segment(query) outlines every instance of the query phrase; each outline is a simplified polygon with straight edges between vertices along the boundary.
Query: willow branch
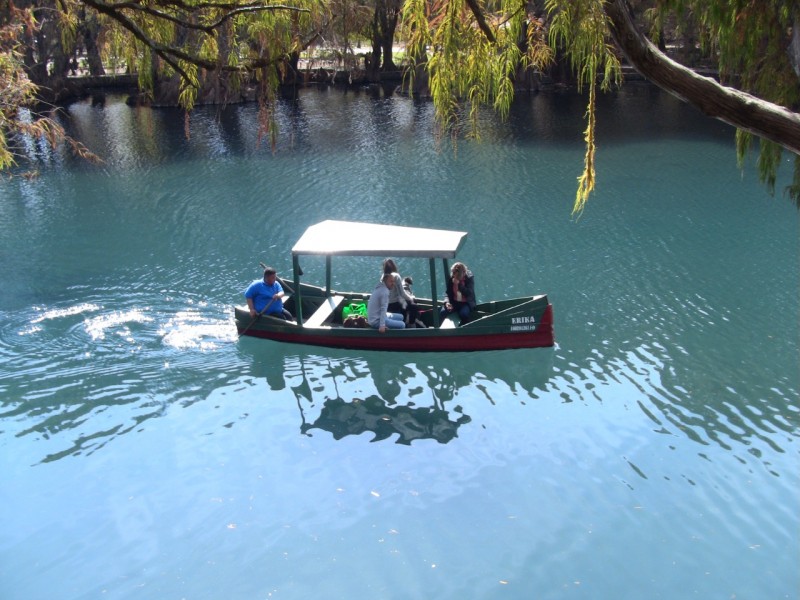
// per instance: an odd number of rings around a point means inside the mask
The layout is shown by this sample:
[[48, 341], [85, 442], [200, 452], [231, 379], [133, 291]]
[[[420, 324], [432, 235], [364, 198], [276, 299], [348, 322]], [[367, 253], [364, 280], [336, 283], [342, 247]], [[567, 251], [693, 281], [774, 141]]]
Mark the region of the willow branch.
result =
[[625, 0], [610, 0], [604, 3], [604, 10], [610, 21], [612, 36], [632, 66], [647, 79], [684, 101], [696, 107], [705, 114], [748, 132], [776, 143], [793, 153], [800, 155], [800, 114], [739, 90], [721, 85], [713, 79], [701, 76], [667, 57], [638, 30]]
[[297, 7], [293, 7], [285, 5], [270, 5], [268, 6], [260, 6], [262, 7], [251, 6], [234, 9], [222, 16], [219, 20], [208, 27], [212, 30], [216, 29], [228, 20], [240, 14], [277, 10], [283, 10], [293, 12], [302, 12], [311, 13], [310, 9]]
[[487, 22], [481, 8], [478, 3], [478, 0], [466, 0], [466, 2], [474, 16], [479, 27], [490, 43], [495, 43], [496, 41], [495, 34]]
[[155, 9], [137, 2], [122, 2], [110, 4], [99, 0], [85, 0], [86, 4], [116, 19], [115, 14], [122, 14], [118, 11], [128, 10], [143, 13], [165, 21], [171, 22], [185, 29], [201, 31], [211, 35], [223, 24], [228, 20], [241, 14], [280, 10], [299, 12], [310, 12], [309, 9], [276, 4], [266, 5], [254, 3], [243, 5], [220, 3], [209, 3], [196, 6], [188, 6], [182, 2], [171, 2], [170, 5], [188, 12], [198, 12], [207, 8], [226, 10], [225, 14], [214, 23], [207, 25], [188, 21], [181, 17]]
[[[280, 59], [275, 57], [252, 60], [236, 66], [222, 65], [216, 62], [193, 55], [178, 47], [157, 43], [138, 26], [123, 10], [140, 12], [174, 23], [184, 28], [202, 31], [211, 35], [227, 20], [239, 14], [272, 10], [285, 10], [310, 13], [309, 9], [276, 4], [270, 5], [251, 3], [245, 5], [224, 3], [203, 3], [197, 6], [208, 8], [233, 8], [212, 25], [199, 25], [190, 23], [178, 17], [144, 6], [137, 2], [108, 3], [101, 0], [83, 0], [85, 4], [115, 20], [138, 40], [166, 62], [187, 82], [192, 80], [177, 61], [182, 60], [209, 71], [219, 70], [226, 72], [263, 68], [277, 63]], [[320, 37], [327, 22], [302, 44], [300, 49], [304, 50]], [[196, 10], [196, 6], [188, 5], [179, 0], [168, 4], [183, 9]]]
[[137, 39], [152, 50], [167, 63], [187, 81], [192, 80], [180, 66], [174, 58], [183, 59], [205, 68], [213, 68], [215, 65], [209, 61], [204, 61], [188, 54], [177, 48], [157, 44], [139, 28], [140, 27], [125, 15], [117, 11], [111, 6], [95, 0], [83, 0], [87, 5], [117, 21]]

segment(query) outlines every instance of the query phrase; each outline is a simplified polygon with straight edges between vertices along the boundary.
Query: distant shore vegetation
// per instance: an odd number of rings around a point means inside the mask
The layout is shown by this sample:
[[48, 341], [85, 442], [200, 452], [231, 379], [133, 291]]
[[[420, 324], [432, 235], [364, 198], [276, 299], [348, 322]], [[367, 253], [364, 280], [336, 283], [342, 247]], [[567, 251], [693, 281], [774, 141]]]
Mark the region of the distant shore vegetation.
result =
[[477, 135], [479, 107], [489, 106], [505, 117], [516, 93], [550, 84], [573, 86], [586, 93], [585, 161], [579, 177], [573, 212], [580, 213], [595, 186], [595, 101], [597, 94], [621, 84], [626, 68], [736, 128], [737, 159], [741, 162], [757, 144], [759, 176], [772, 192], [786, 151], [795, 173], [787, 195], [800, 201], [800, 7], [795, 0], [768, 0], [754, 4], [725, 0], [300, 0], [276, 3], [257, 0], [130, 0], [124, 3], [105, 0], [27, 0], [0, 4], [0, 171], [7, 171], [23, 159], [22, 149], [31, 137], [53, 144], [72, 143], [74, 150], [91, 159], [91, 150], [69, 140], [48, 109], [81, 96], [92, 78], [127, 77], [138, 104], [183, 106], [188, 115], [197, 104], [254, 101], [260, 103], [259, 133], [274, 144], [278, 133], [271, 109], [281, 87], [318, 83], [374, 84], [394, 82], [406, 93], [431, 99], [442, 134], [468, 130]]

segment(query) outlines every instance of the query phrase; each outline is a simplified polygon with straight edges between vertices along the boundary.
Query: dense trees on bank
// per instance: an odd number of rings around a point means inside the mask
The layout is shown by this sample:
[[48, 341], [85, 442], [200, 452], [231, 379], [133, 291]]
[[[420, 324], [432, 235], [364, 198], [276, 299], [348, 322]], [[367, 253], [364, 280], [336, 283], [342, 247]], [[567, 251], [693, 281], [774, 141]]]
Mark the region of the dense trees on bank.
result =
[[[754, 140], [758, 138], [760, 175], [772, 189], [784, 150], [794, 159], [793, 199], [800, 200], [800, 4], [791, 0], [407, 0], [0, 0], [0, 169], [7, 169], [17, 161], [16, 145], [26, 136], [38, 136], [54, 143], [64, 140], [63, 130], [47, 116], [35, 120], [19, 108], [43, 101], [58, 102], [75, 93], [73, 73], [100, 75], [121, 70], [136, 74], [143, 100], [178, 103], [189, 111], [199, 102], [234, 102], [250, 89], [260, 103], [262, 134], [276, 135], [270, 112], [279, 85], [298, 82], [300, 60], [316, 47], [336, 56], [345, 68], [361, 70], [369, 81], [379, 81], [384, 72], [403, 69], [406, 90], [431, 96], [442, 132], [456, 131], [462, 119], [475, 116], [478, 106], [489, 105], [505, 115], [516, 91], [533, 77], [558, 76], [569, 66], [573, 82], [587, 91], [586, 157], [574, 208], [580, 210], [594, 187], [594, 101], [598, 92], [621, 82], [621, 63], [626, 61], [649, 80], [698, 107], [702, 112], [736, 126], [739, 158], [744, 159]], [[718, 80], [697, 75], [697, 66], [715, 70]], [[393, 53], [398, 45], [404, 49], [401, 62]]]

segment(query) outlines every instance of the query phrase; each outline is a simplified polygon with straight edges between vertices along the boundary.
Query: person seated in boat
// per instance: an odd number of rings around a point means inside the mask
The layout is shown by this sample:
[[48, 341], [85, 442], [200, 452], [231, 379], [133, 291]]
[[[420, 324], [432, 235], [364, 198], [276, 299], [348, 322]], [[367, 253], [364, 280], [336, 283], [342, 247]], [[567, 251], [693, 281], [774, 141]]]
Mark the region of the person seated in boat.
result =
[[408, 295], [413, 295], [413, 281], [412, 277], [408, 276], [403, 279], [403, 283], [402, 288]]
[[284, 308], [282, 298], [286, 295], [281, 285], [277, 280], [277, 274], [275, 269], [271, 267], [265, 267], [263, 279], [253, 281], [244, 292], [251, 318], [264, 314], [290, 321], [294, 318], [289, 311]]
[[474, 287], [474, 277], [471, 271], [461, 262], [455, 262], [451, 268], [451, 275], [446, 292], [446, 297], [444, 305], [440, 311], [440, 321], [443, 321], [450, 313], [457, 313], [460, 319], [460, 326], [468, 322], [472, 311], [476, 305]]
[[[424, 322], [420, 318], [420, 310], [415, 300], [414, 305], [414, 313], [407, 316], [406, 321], [409, 326], [412, 324], [418, 328], [425, 328], [427, 327]], [[412, 277], [408, 276], [403, 279], [402, 289], [409, 295], [413, 297], [413, 281]]]
[[415, 297], [408, 290], [404, 284], [402, 278], [398, 272], [397, 266], [394, 260], [390, 258], [386, 258], [383, 262], [383, 272], [391, 274], [394, 279], [394, 284], [390, 291], [388, 311], [402, 314], [407, 326], [419, 326], [423, 323], [418, 321], [419, 311]]
[[367, 309], [367, 321], [371, 327], [377, 329], [380, 333], [384, 333], [387, 328], [394, 329], [401, 329], [405, 328], [405, 322], [402, 313], [388, 312], [390, 290], [394, 287], [395, 281], [392, 273], [384, 273], [369, 298]]

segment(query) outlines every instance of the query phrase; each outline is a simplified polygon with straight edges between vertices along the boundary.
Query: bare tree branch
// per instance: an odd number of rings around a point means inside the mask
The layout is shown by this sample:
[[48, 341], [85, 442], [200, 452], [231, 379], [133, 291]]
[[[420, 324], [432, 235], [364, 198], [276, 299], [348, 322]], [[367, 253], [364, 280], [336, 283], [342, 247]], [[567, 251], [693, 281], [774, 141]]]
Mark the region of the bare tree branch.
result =
[[293, 7], [286, 5], [270, 5], [266, 6], [245, 6], [233, 9], [229, 12], [221, 17], [219, 20], [208, 27], [212, 30], [216, 29], [228, 20], [240, 14], [255, 12], [259, 12], [275, 10], [281, 10], [299, 12], [305, 12], [310, 13], [310, 10], [305, 8]]

